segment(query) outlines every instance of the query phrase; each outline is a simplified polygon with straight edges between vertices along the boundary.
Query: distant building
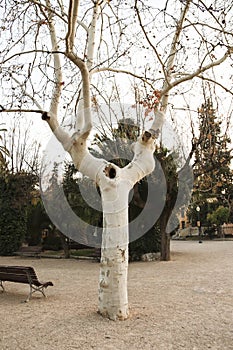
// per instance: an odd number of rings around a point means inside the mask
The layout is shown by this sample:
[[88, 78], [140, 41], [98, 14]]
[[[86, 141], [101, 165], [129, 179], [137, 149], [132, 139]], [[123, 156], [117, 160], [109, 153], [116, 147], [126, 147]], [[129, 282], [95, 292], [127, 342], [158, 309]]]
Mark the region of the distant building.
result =
[[183, 229], [189, 227], [190, 227], [190, 222], [188, 218], [187, 213], [186, 207], [182, 207], [180, 210], [180, 214], [178, 215], [179, 225], [179, 229]]

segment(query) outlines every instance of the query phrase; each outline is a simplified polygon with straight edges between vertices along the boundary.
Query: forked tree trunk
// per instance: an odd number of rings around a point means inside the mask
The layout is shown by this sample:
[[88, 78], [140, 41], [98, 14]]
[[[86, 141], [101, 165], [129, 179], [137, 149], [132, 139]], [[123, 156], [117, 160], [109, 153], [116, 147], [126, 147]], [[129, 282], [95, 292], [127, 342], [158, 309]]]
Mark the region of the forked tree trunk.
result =
[[[130, 189], [143, 177], [152, 172], [154, 167], [154, 140], [150, 132], [145, 132], [134, 145], [134, 158], [126, 167], [120, 168], [114, 164], [109, 163], [102, 159], [94, 158], [86, 149], [85, 141], [82, 136], [78, 137], [70, 152], [76, 167], [84, 174], [95, 181], [100, 187], [103, 211], [103, 229], [101, 259], [99, 285], [99, 304], [98, 309], [99, 313], [113, 320], [120, 319], [122, 320], [127, 318], [129, 313], [128, 306], [127, 283], [128, 259], [128, 197]], [[158, 111], [158, 118], [154, 127], [163, 120], [163, 116]], [[80, 159], [82, 152], [81, 147], [85, 155]]]
[[[68, 31], [66, 37], [66, 56], [80, 69], [83, 84], [82, 88], [83, 106], [83, 112], [78, 114], [77, 125], [77, 131], [71, 136], [59, 125], [57, 117], [59, 100], [60, 100], [62, 81], [61, 66], [58, 54], [54, 53], [55, 81], [56, 83], [54, 89], [49, 112], [44, 112], [42, 118], [47, 121], [51, 129], [64, 148], [70, 154], [76, 168], [84, 175], [96, 182], [100, 189], [103, 209], [103, 223], [102, 252], [100, 273], [99, 290], [99, 313], [112, 319], [126, 319], [128, 315], [127, 276], [128, 266], [128, 195], [131, 188], [144, 177], [153, 171], [155, 164], [154, 158], [155, 144], [155, 140], [163, 124], [164, 119], [164, 115], [161, 111], [156, 111], [155, 119], [149, 131], [145, 131], [138, 139], [134, 146], [134, 156], [131, 162], [125, 168], [120, 168], [104, 160], [93, 157], [89, 152], [87, 144], [87, 140], [92, 128], [91, 102], [89, 65], [74, 53], [74, 40], [76, 29], [76, 22], [73, 18], [77, 15], [78, 1], [71, 1], [69, 9], [69, 22]], [[52, 13], [50, 13], [50, 19], [49, 23], [52, 46], [54, 51], [58, 51], [58, 47], [55, 29], [52, 19]], [[98, 0], [95, 5], [100, 5]], [[94, 44], [94, 37], [92, 41]]]

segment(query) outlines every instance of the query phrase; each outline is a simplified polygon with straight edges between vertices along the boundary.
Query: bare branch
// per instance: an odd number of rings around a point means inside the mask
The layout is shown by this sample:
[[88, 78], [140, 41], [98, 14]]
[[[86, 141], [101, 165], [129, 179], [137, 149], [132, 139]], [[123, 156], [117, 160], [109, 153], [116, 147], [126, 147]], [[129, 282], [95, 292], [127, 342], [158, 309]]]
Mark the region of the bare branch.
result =
[[219, 59], [212, 62], [203, 67], [198, 68], [197, 70], [190, 74], [185, 75], [185, 77], [179, 79], [173, 82], [168, 86], [164, 89], [161, 91], [161, 95], [165, 95], [173, 88], [178, 85], [182, 83], [190, 80], [196, 77], [199, 77], [201, 73], [203, 73], [208, 70], [223, 63], [233, 52], [233, 47], [228, 49], [227, 50], [223, 56]]
[[55, 15], [59, 18], [66, 23], [67, 23], [66, 18], [65, 20], [66, 15], [67, 14], [63, 11], [61, 15], [52, 8], [50, 7], [52, 6], [47, 6], [47, 4], [45, 5], [40, 1], [41, 2], [34, 0], [30, 0], [30, 2], [36, 4], [34, 5], [38, 5], [40, 8], [44, 8], [44, 10], [48, 11], [54, 15]]
[[142, 76], [140, 76], [132, 72], [126, 70], [114, 68], [108, 67], [103, 67], [101, 68], [94, 69], [90, 72], [93, 74], [106, 71], [118, 73], [122, 73], [128, 75], [129, 75], [142, 81], [146, 84], [149, 85], [152, 90], [154, 90], [154, 86], [149, 82], [149, 79]]
[[[10, 74], [11, 77], [19, 86], [20, 87], [23, 94], [23, 95], [28, 96], [37, 107], [38, 107], [39, 111], [42, 111], [43, 109], [42, 107], [38, 102], [32, 95], [28, 93], [24, 87], [24, 84], [21, 84], [18, 79], [13, 76], [13, 74]], [[41, 112], [37, 112], [35, 113], [39, 113]]]
[[161, 106], [162, 110], [166, 111], [168, 103], [169, 96], [168, 92], [170, 91], [171, 81], [171, 72], [175, 61], [177, 49], [177, 44], [182, 30], [183, 24], [185, 20], [186, 15], [189, 9], [190, 5], [192, 1], [191, 0], [187, 0], [184, 8], [181, 13], [180, 18], [177, 24], [175, 33], [172, 42], [169, 55], [168, 61], [166, 67], [166, 71], [167, 75], [165, 75], [165, 80], [161, 95], [162, 97], [161, 102]]
[[22, 52], [18, 52], [7, 58], [2, 61], [1, 62], [0, 64], [2, 65], [16, 57], [18, 57], [22, 55], [26, 55], [38, 53], [54, 54], [58, 53], [63, 54], [65, 53], [58, 50], [56, 51], [38, 50], [35, 50], [35, 49], [33, 50], [24, 51]]
[[232, 94], [233, 96], [233, 91], [229, 89], [218, 81], [215, 80], [207, 77], [205, 77], [202, 75], [198, 75], [197, 78], [199, 78], [205, 81], [208, 81], [220, 87], [228, 93]]
[[138, 1], [139, 0], [135, 0], [135, 4], [134, 6], [139, 22], [139, 24], [146, 39], [149, 44], [152, 48], [160, 64], [163, 71], [165, 80], [167, 81], [167, 73], [165, 69], [164, 64], [158, 51], [156, 47], [154, 46], [147, 33], [142, 22], [141, 15], [140, 17], [140, 12], [137, 5]]
[[68, 29], [66, 37], [66, 49], [68, 53], [72, 51], [73, 51], [74, 41], [75, 37], [76, 25], [77, 21], [79, 4], [79, 0], [70, 0], [69, 4], [68, 19]]
[[18, 109], [6, 109], [2, 106], [0, 104], [0, 113], [4, 112], [7, 113], [38, 113], [42, 114], [45, 112], [42, 110], [26, 109], [20, 109], [22, 108]]

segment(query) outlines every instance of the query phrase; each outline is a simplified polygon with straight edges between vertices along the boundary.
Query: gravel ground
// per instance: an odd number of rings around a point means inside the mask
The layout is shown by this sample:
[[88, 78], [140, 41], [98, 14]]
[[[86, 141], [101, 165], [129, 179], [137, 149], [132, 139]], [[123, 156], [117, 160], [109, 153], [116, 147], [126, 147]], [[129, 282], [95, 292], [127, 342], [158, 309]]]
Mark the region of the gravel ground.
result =
[[28, 286], [14, 283], [5, 283], [6, 293], [0, 293], [0, 350], [7, 350], [56, 350], [70, 350], [74, 349], [87, 350], [91, 349], [106, 350], [134, 349], [173, 350], [203, 350], [207, 349], [218, 350], [233, 350], [233, 241], [206, 241], [201, 244], [197, 242], [179, 241], [172, 241], [172, 260], [168, 262], [149, 262], [131, 263], [129, 267], [129, 299], [131, 315], [127, 321], [111, 321], [104, 319], [96, 313], [99, 265], [90, 261], [21, 258], [17, 257], [0, 257], [0, 264], [25, 265], [34, 266], [40, 280], [50, 280], [54, 281], [54, 286], [47, 289], [47, 299], [42, 297], [36, 293], [29, 303], [20, 303], [28, 293]]

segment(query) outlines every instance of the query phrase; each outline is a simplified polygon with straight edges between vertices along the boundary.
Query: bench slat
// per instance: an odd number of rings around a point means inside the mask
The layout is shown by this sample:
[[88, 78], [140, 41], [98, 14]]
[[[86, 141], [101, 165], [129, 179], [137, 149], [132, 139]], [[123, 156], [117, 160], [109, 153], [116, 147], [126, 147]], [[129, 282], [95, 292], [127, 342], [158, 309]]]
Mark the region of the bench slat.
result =
[[30, 297], [32, 293], [32, 289], [34, 289], [34, 291], [40, 291], [45, 296], [43, 289], [48, 287], [49, 286], [53, 286], [53, 283], [49, 281], [44, 283], [39, 281], [35, 272], [34, 268], [29, 266], [0, 266], [0, 284], [3, 289], [4, 289], [2, 283], [6, 281], [20, 283], [29, 284], [31, 289], [29, 297]]

